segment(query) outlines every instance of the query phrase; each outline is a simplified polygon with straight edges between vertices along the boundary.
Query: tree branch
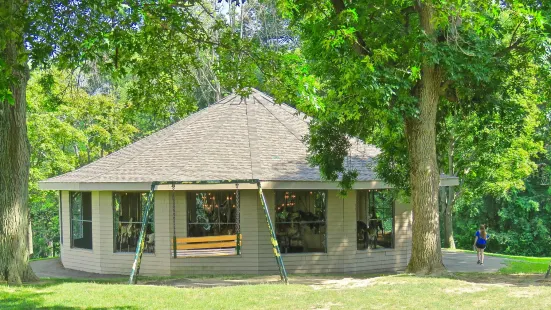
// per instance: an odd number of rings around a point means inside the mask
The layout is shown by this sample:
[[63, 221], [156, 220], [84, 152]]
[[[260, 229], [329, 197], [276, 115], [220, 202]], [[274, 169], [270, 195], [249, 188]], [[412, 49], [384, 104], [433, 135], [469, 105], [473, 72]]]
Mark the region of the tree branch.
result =
[[404, 26], [406, 35], [407, 34], [409, 34], [410, 16], [412, 14], [416, 12], [416, 10], [415, 6], [409, 6], [411, 7], [407, 7], [401, 10], [401, 14], [404, 15], [405, 20], [405, 24]]
[[[360, 55], [364, 56], [368, 55], [370, 56], [372, 55], [372, 51], [367, 47], [362, 35], [357, 31], [355, 33], [356, 38], [356, 42], [354, 44], [354, 50]], [[343, 1], [344, 0], [331, 0], [331, 2], [334, 8], [337, 15], [339, 15], [342, 11], [346, 10], [346, 7]]]
[[448, 88], [453, 82], [450, 80], [446, 80], [445, 83], [444, 81], [440, 87], [440, 96], [443, 96], [446, 92]]
[[504, 56], [513, 50], [519, 48], [521, 43], [523, 42], [522, 38], [518, 38], [516, 41], [511, 44], [506, 48], [503, 49], [495, 54], [494, 53], [494, 57], [502, 57]]

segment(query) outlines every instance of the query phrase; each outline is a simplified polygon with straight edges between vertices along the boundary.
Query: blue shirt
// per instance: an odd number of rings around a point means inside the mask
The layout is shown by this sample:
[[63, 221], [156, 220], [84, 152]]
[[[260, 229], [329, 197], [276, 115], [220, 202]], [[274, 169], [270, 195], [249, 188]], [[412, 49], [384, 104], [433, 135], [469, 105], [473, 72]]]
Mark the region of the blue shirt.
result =
[[486, 239], [483, 239], [481, 236], [481, 235], [480, 231], [477, 231], [475, 235], [477, 237], [478, 237], [477, 243], [481, 245], [485, 245], [487, 241], [488, 237], [489, 239], [489, 234], [486, 234]]

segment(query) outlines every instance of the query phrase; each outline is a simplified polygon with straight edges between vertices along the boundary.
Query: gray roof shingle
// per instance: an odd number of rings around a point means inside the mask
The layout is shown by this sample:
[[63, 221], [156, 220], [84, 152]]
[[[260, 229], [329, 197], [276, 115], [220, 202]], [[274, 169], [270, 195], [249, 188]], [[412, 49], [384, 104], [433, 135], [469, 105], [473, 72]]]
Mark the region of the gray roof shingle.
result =
[[[84, 183], [175, 181], [221, 180], [236, 179], [258, 179], [264, 181], [321, 181], [318, 168], [310, 166], [307, 161], [307, 147], [301, 139], [308, 133], [308, 119], [290, 106], [275, 104], [272, 98], [254, 89], [248, 98], [231, 95], [205, 109], [201, 110], [174, 124], [107, 156], [71, 172], [43, 181], [43, 183]], [[375, 173], [368, 168], [368, 164], [380, 152], [377, 148], [352, 138], [351, 157], [346, 164], [358, 170], [360, 181], [376, 180]]]

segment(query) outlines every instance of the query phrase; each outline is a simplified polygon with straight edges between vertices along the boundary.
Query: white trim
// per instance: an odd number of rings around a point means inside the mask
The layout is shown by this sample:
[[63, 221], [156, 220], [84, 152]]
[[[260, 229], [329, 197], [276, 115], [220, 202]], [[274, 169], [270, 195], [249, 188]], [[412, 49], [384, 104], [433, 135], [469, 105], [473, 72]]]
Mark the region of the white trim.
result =
[[[151, 187], [151, 182], [141, 182], [137, 183], [127, 182], [91, 183], [83, 183], [39, 182], [39, 186], [41, 190], [57, 190], [80, 191], [149, 191]], [[267, 189], [298, 190], [302, 189], [307, 190], [339, 190], [338, 182], [318, 181], [261, 181], [262, 188]], [[235, 184], [229, 183], [224, 184], [175, 184], [175, 190], [201, 190], [205, 189], [218, 190], [231, 190], [235, 189]], [[353, 187], [354, 190], [365, 189], [384, 189], [393, 187], [380, 180], [375, 180], [371, 181], [355, 181]], [[459, 178], [446, 176], [440, 178], [440, 186], [459, 186]], [[249, 183], [239, 183], [239, 189], [256, 189], [258, 185]], [[172, 185], [168, 184], [158, 185], [157, 190], [161, 191], [172, 190]]]
[[459, 186], [459, 178], [457, 177], [451, 177], [445, 176], [447, 177], [441, 177], [440, 180], [440, 186]]
[[42, 190], [57, 190], [80, 191], [149, 191], [151, 187], [151, 182], [126, 182], [94, 183], [76, 182], [72, 183], [64, 182], [39, 182], [39, 188]]
[[[300, 190], [339, 190], [340, 188], [338, 182], [308, 181], [262, 181], [261, 184], [263, 189]], [[358, 181], [354, 182], [353, 189], [378, 189], [391, 188], [391, 186], [382, 181], [378, 180], [374, 180], [372, 181]]]
[[[235, 183], [228, 183], [224, 184], [175, 184], [175, 190], [233, 190], [237, 189]], [[257, 189], [257, 185], [249, 183], [239, 183], [239, 190], [246, 189]], [[156, 190], [165, 191], [172, 190], [172, 185], [170, 184], [157, 185]]]

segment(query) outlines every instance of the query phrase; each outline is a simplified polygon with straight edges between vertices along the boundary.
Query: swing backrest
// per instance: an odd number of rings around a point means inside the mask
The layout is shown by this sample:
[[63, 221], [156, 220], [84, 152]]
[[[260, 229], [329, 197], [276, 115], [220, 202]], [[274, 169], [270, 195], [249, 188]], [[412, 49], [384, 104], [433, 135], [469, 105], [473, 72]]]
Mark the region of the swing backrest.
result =
[[176, 249], [179, 250], [210, 249], [223, 248], [235, 248], [237, 245], [237, 235], [222, 235], [218, 236], [196, 237], [176, 238]]

